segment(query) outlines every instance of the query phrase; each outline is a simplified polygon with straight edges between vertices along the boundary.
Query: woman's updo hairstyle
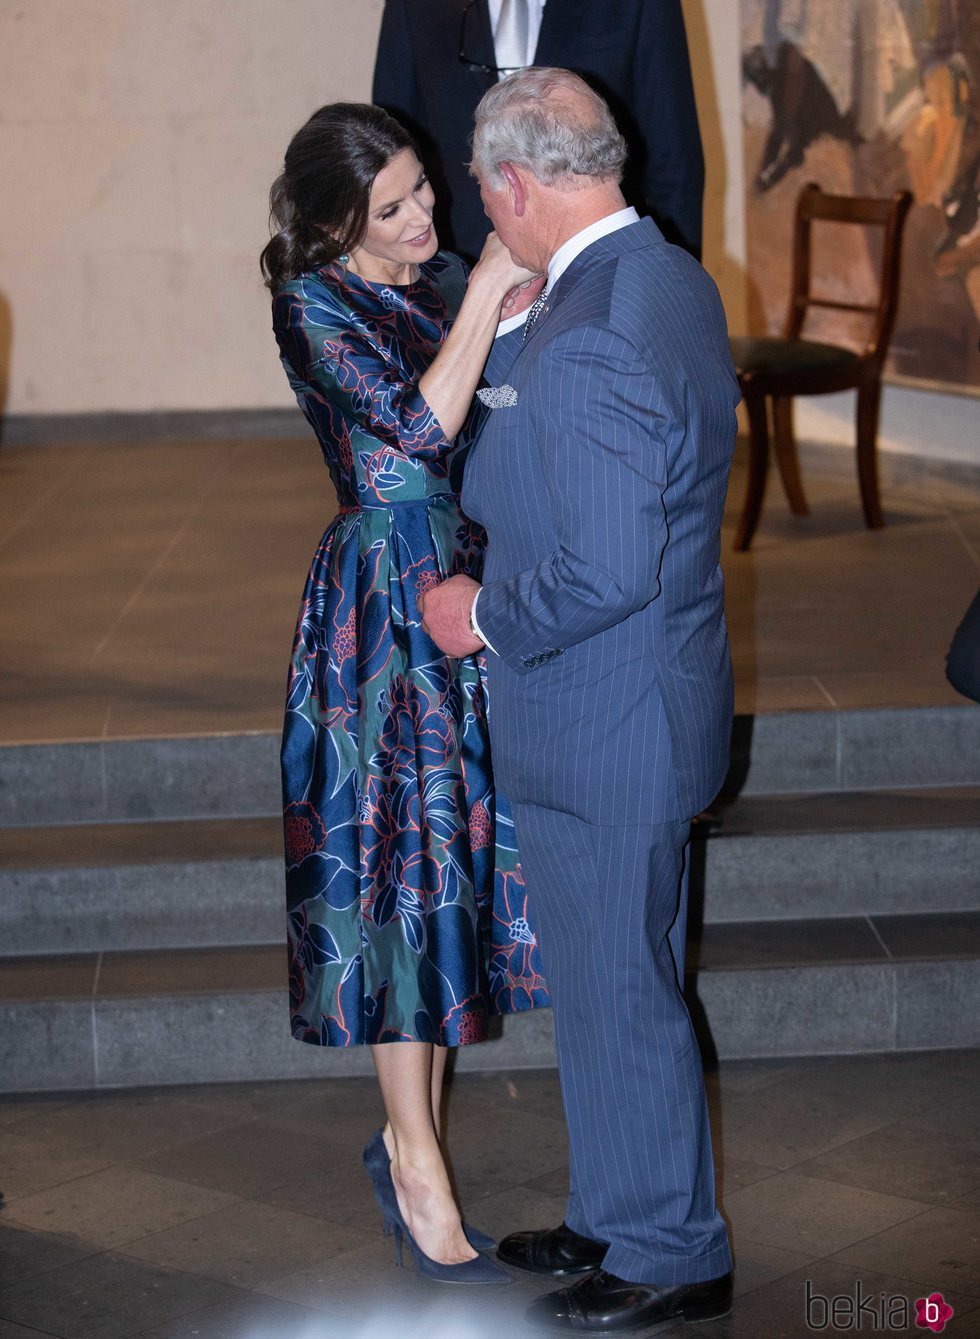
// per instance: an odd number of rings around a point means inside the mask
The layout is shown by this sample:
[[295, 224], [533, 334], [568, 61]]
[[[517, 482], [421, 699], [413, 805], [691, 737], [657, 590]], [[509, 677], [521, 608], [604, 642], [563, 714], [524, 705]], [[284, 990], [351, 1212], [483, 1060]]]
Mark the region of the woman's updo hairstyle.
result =
[[268, 287], [275, 291], [281, 284], [305, 271], [322, 267], [357, 245], [366, 231], [371, 190], [378, 173], [405, 148], [418, 152], [412, 136], [394, 119], [378, 107], [366, 104], [336, 103], [319, 108], [295, 134], [286, 151], [283, 171], [270, 190], [270, 226], [277, 230], [261, 253], [260, 265]]

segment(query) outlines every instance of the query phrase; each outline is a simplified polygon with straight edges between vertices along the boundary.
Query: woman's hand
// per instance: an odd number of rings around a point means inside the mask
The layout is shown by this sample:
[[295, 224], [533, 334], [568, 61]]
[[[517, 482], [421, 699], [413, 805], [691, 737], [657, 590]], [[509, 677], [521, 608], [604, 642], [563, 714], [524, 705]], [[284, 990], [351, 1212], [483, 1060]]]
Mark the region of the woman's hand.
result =
[[[459, 311], [443, 346], [417, 385], [447, 438], [455, 437], [465, 422], [501, 318], [521, 313], [539, 291], [540, 277], [516, 263], [497, 236], [491, 233], [479, 260], [471, 272], [468, 287]], [[509, 308], [502, 305], [509, 299], [513, 299]]]
[[501, 312], [501, 319], [506, 319], [521, 314], [529, 308], [544, 289], [547, 281], [547, 275], [539, 275], [525, 281], [509, 292], [502, 305]]
[[[514, 261], [510, 253], [495, 233], [490, 232], [480, 257], [470, 275], [471, 282], [487, 283], [499, 296], [501, 303], [523, 284], [538, 279], [537, 275]], [[519, 307], [514, 310], [508, 308], [507, 315], [512, 315], [523, 308]]]

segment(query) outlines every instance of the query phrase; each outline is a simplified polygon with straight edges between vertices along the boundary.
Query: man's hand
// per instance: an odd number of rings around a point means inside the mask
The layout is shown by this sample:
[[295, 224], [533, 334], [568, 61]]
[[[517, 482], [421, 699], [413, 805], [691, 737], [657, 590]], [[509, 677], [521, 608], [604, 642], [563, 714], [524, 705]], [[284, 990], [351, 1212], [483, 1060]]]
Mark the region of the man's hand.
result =
[[474, 599], [481, 588], [478, 582], [462, 574], [451, 577], [418, 597], [418, 607], [422, 616], [422, 627], [446, 655], [456, 658], [474, 654], [483, 649], [484, 643], [475, 636], [470, 625], [470, 615]]

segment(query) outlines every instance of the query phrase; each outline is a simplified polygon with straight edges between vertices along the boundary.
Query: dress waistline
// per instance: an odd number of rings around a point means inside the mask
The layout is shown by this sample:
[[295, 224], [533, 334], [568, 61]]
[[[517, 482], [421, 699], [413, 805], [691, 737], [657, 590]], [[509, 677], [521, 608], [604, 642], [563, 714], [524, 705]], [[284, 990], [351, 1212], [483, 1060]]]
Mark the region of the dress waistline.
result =
[[446, 503], [459, 504], [459, 495], [451, 491], [433, 493], [420, 498], [391, 501], [380, 500], [342, 505], [338, 509], [337, 515], [345, 516], [359, 513], [363, 511], [392, 511], [398, 509], [410, 507], [422, 507], [434, 503]]

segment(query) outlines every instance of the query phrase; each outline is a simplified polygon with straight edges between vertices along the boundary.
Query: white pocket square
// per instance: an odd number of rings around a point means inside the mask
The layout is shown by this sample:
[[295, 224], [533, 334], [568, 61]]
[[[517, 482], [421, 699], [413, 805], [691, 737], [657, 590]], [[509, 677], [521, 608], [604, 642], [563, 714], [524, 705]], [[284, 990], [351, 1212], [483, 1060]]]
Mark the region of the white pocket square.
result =
[[511, 385], [503, 385], [499, 387], [486, 387], [478, 389], [476, 393], [482, 404], [490, 409], [497, 409], [515, 406], [518, 402], [518, 396], [516, 390]]

